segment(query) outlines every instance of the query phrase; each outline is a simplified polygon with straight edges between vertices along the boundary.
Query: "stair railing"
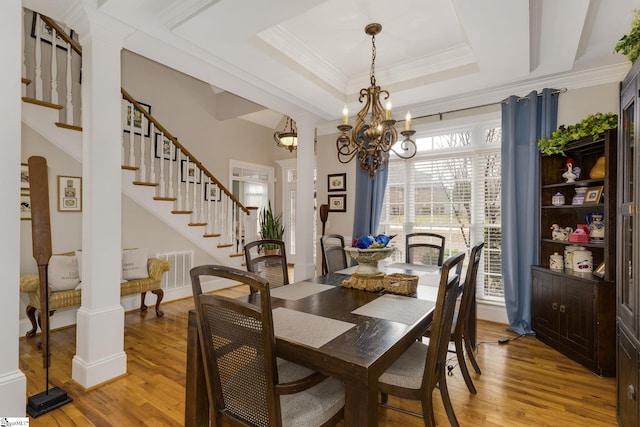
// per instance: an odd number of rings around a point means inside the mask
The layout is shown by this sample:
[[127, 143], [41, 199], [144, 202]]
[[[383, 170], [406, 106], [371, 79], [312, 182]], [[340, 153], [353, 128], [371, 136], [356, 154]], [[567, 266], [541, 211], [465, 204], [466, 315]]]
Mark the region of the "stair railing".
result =
[[[33, 98], [26, 96], [26, 86], [23, 92], [23, 100], [29, 102], [60, 110], [65, 119], [55, 123], [59, 126], [79, 130], [79, 126], [74, 123], [73, 70], [72, 63], [73, 51], [82, 56], [82, 47], [52, 19], [34, 11], [34, 31], [35, 41], [33, 81], [34, 85]], [[61, 103], [58, 88], [62, 82], [58, 77], [58, 45], [66, 50], [66, 61], [63, 67], [65, 95], [64, 104]], [[42, 43], [43, 39], [42, 28], [50, 31], [46, 40], [51, 44], [50, 64], [43, 64], [43, 58], [42, 49], [48, 45]], [[23, 49], [23, 71], [26, 75], [23, 79], [23, 84], [31, 84], [31, 80], [27, 78], [26, 56]], [[43, 66], [46, 66], [52, 79], [45, 85], [43, 79]], [[25, 45], [26, 31], [23, 30], [23, 46]], [[48, 88], [45, 95], [45, 87]]]
[[246, 207], [141, 104], [124, 89], [121, 89], [123, 100], [122, 126], [123, 130], [122, 152], [123, 168], [135, 170], [137, 175], [134, 184], [157, 187], [155, 199], [174, 202], [172, 213], [190, 215], [189, 226], [200, 226], [204, 228], [203, 237], [220, 237], [219, 247], [234, 247], [235, 254], [240, 254], [244, 246], [245, 233], [256, 234], [251, 228], [257, 228], [256, 223], [248, 218], [256, 213]]

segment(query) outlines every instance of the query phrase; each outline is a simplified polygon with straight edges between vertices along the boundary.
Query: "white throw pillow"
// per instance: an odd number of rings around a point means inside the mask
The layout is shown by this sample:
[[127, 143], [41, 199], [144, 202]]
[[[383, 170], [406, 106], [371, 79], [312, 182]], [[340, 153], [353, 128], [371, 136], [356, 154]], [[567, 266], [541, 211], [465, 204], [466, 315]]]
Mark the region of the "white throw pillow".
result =
[[125, 280], [148, 278], [147, 260], [148, 248], [141, 248], [139, 249], [123, 250], [122, 259], [122, 278]]
[[81, 283], [82, 279], [82, 252], [81, 250], [77, 250], [76, 249], [75, 254], [77, 260], [78, 272], [78, 277]]
[[77, 260], [76, 256], [54, 255], [49, 259], [48, 270], [48, 283], [51, 290], [54, 291], [73, 290], [80, 283]]

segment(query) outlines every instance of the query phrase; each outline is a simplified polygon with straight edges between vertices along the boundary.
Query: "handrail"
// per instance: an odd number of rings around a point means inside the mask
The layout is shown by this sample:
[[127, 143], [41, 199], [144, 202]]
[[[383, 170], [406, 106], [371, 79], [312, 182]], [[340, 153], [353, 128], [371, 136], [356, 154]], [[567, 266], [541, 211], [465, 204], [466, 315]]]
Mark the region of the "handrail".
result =
[[243, 211], [248, 215], [250, 214], [249, 209], [244, 206], [215, 176], [207, 170], [205, 166], [192, 155], [183, 145], [179, 143], [177, 139], [158, 122], [151, 114], [146, 111], [144, 107], [137, 102], [124, 88], [121, 88], [121, 93], [125, 99], [133, 104], [148, 120], [154, 124], [155, 128], [159, 130], [179, 149], [189, 158], [191, 162], [197, 166], [208, 177]]
[[48, 25], [56, 31], [56, 34], [66, 42], [70, 44], [73, 50], [77, 52], [80, 55], [82, 55], [82, 49], [80, 45], [75, 41], [52, 19], [47, 16], [40, 14], [40, 18]]

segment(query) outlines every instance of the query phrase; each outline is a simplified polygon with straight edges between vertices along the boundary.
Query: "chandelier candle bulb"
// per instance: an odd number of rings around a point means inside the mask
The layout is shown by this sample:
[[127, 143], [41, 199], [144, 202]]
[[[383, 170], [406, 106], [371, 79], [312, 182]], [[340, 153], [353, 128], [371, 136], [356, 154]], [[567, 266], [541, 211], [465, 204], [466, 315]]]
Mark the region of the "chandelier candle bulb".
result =
[[386, 106], [386, 120], [390, 120], [392, 115], [392, 106], [391, 101], [387, 101]]
[[405, 130], [410, 130], [411, 124], [411, 115], [409, 111], [406, 113], [405, 120]]
[[342, 111], [343, 117], [342, 125], [343, 124], [345, 125], [349, 123], [348, 122], [349, 114], [347, 106], [345, 105]]

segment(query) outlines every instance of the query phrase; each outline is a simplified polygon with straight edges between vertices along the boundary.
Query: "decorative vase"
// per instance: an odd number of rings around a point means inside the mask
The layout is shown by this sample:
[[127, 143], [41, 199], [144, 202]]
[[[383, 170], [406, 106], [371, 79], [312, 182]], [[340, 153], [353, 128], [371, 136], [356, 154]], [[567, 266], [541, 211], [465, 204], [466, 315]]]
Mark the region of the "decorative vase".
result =
[[591, 273], [593, 270], [593, 264], [592, 255], [591, 251], [585, 250], [581, 250], [573, 252], [573, 257], [572, 261], [573, 265], [573, 270], [576, 272], [587, 272]]
[[590, 169], [589, 175], [591, 179], [600, 179], [605, 177], [605, 156], [600, 156], [597, 160], [595, 164], [591, 170]]
[[604, 214], [600, 213], [592, 213], [585, 216], [588, 224], [589, 232], [591, 243], [603, 243], [604, 241], [605, 233]]

